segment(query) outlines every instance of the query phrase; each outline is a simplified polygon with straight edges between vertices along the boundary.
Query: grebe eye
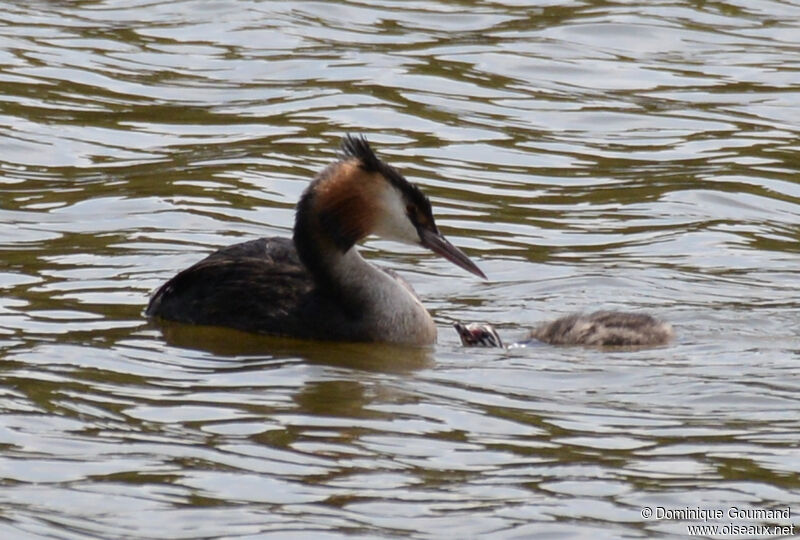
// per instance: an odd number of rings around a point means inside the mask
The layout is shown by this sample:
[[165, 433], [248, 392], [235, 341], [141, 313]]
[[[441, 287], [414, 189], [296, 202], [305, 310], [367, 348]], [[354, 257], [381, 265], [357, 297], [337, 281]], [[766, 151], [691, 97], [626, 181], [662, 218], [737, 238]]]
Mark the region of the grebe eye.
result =
[[418, 216], [416, 207], [412, 204], [407, 204], [406, 209], [406, 213], [410, 220], [414, 225], [418, 225]]

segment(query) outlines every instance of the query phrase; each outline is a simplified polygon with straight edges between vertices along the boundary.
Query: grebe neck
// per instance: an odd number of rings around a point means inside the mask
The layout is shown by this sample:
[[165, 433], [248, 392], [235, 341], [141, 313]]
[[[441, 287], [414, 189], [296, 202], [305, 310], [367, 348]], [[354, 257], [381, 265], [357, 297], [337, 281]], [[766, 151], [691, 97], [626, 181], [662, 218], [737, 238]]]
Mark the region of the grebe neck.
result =
[[[294, 244], [301, 261], [311, 274], [318, 289], [332, 296], [340, 296], [345, 293], [341, 277], [343, 259], [350, 259], [346, 255], [355, 245], [358, 238], [347, 238], [337, 231], [337, 227], [326, 222], [325, 217], [319, 215], [315, 208], [315, 193], [314, 188], [317, 180], [304, 192], [297, 206], [293, 237]], [[354, 260], [352, 264], [358, 266], [358, 262]], [[345, 261], [345, 273], [348, 265]]]
[[328, 297], [338, 305], [355, 321], [365, 326], [365, 330], [376, 341], [402, 342], [423, 345], [435, 343], [436, 329], [434, 322], [409, 285], [365, 260], [360, 254], [355, 244], [366, 235], [355, 229], [346, 229], [333, 219], [326, 220], [325, 215], [314, 211], [314, 193], [312, 188], [305, 192], [297, 208], [293, 240], [300, 259], [312, 276], [318, 291]]

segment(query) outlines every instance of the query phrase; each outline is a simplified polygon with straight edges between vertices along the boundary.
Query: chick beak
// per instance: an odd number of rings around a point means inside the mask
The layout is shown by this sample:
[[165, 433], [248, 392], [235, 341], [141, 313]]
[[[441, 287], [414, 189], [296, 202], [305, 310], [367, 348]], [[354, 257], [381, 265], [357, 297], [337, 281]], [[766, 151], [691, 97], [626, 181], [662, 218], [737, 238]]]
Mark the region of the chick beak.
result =
[[482, 278], [487, 279], [486, 275], [460, 250], [449, 242], [444, 236], [437, 232], [424, 228], [419, 228], [420, 244], [430, 250], [469, 272]]

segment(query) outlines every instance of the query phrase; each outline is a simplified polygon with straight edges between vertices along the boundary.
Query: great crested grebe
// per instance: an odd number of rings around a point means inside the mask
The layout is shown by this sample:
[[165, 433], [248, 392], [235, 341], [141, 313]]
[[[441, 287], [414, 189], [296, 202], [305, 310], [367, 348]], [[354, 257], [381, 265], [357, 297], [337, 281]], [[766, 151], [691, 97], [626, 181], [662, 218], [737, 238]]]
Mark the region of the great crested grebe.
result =
[[293, 238], [262, 238], [222, 248], [194, 265], [180, 272], [155, 292], [145, 312], [147, 316], [186, 323], [229, 327], [245, 331], [305, 339], [344, 341], [377, 341], [421, 345], [433, 344], [436, 339], [436, 326], [409, 284], [393, 272], [380, 269], [364, 260], [354, 245], [371, 234], [387, 239], [425, 247], [464, 269], [485, 279], [483, 272], [463, 253], [445, 239], [436, 226], [429, 201], [416, 185], [410, 183], [394, 168], [377, 157], [365, 138], [347, 135], [342, 142], [339, 160], [319, 173], [302, 195], [297, 205]]
[[[663, 345], [674, 339], [674, 332], [670, 324], [656, 319], [647, 314], [611, 311], [598, 311], [590, 314], [572, 314], [541, 325], [531, 330], [526, 340], [513, 345], [523, 346], [536, 341], [554, 345], [578, 345], [602, 347], [649, 347]], [[493, 326], [488, 324], [472, 323], [465, 325], [457, 323], [454, 325], [464, 346], [491, 347], [503, 347], [503, 343]]]

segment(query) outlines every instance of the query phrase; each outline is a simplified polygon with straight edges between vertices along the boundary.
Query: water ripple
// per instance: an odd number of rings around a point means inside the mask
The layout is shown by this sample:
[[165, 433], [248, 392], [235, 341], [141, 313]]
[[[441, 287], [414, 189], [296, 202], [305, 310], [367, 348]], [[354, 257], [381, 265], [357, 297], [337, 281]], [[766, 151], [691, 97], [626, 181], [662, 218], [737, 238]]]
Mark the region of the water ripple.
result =
[[[769, 508], [797, 505], [798, 332], [798, 118], [797, 4], [779, 0], [691, 4], [482, 3], [402, 2], [164, 2], [104, 0], [92, 3], [8, 3], [0, 17], [0, 242], [3, 248], [0, 309], [0, 471], [3, 537], [258, 538], [377, 536], [668, 538], [686, 534], [686, 521], [642, 520], [642, 507]], [[216, 329], [149, 325], [141, 315], [150, 293], [171, 275], [218, 247], [244, 239], [291, 233], [294, 204], [312, 176], [332, 160], [341, 134], [365, 132], [381, 154], [429, 193], [442, 231], [479, 263], [491, 280], [483, 283], [429, 254], [370, 239], [362, 252], [397, 269], [412, 283], [440, 325], [439, 345], [430, 351], [369, 345], [300, 343]], [[523, 337], [530, 326], [562, 314], [599, 307], [654, 311], [674, 324], [679, 339], [669, 347], [638, 352], [563, 348], [462, 349], [449, 325], [456, 321], [492, 321], [507, 343]]]

